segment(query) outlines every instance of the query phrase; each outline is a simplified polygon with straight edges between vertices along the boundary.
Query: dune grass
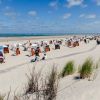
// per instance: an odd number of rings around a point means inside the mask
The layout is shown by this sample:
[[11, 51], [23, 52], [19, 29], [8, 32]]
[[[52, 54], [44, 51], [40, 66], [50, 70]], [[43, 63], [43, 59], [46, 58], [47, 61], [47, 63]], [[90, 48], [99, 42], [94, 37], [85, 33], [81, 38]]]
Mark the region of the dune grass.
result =
[[28, 77], [28, 83], [26, 88], [25, 86], [25, 95], [28, 95], [29, 94], [33, 96], [35, 95], [37, 97], [34, 99], [33, 100], [37, 99], [35, 100], [42, 100], [40, 99], [47, 100], [56, 100], [57, 91], [58, 85], [58, 79], [57, 68], [56, 70], [54, 66], [51, 71], [49, 72], [51, 73], [47, 73], [46, 77], [39, 77], [41, 76], [41, 72], [39, 71], [37, 74], [34, 67], [32, 73], [29, 74], [31, 75], [26, 77]]
[[86, 78], [90, 78], [91, 75], [93, 71], [93, 68], [94, 64], [92, 59], [90, 58], [86, 59], [86, 60], [82, 65], [82, 67], [80, 71], [80, 78], [85, 79]]
[[[56, 100], [57, 93], [59, 80], [57, 70], [57, 68], [53, 66], [53, 67], [50, 72], [47, 73], [46, 77], [41, 77], [42, 75], [41, 70], [37, 73], [35, 69], [35, 67], [33, 67], [33, 69], [31, 73], [29, 73], [29, 77], [27, 74], [28, 79], [28, 83], [26, 88], [25, 86], [25, 91], [23, 92], [25, 92], [22, 96], [18, 96], [14, 95], [15, 96], [10, 95], [11, 91], [7, 94], [9, 95], [4, 96], [0, 95], [0, 100], [11, 100], [10, 98], [14, 98], [12, 100], [31, 100], [30, 98], [31, 97], [35, 98], [33, 99], [32, 100]], [[91, 74], [93, 73], [93, 69], [98, 69], [99, 65], [99, 61], [100, 62], [99, 60], [95, 65], [92, 59], [91, 58], [87, 58], [89, 59], [86, 59], [84, 63], [80, 66], [82, 68], [78, 69], [81, 71], [79, 71], [80, 75], [79, 78], [85, 79], [86, 78], [90, 78]], [[60, 76], [64, 77], [64, 76], [73, 74], [75, 70], [74, 66], [75, 68], [75, 66], [73, 61], [68, 61], [70, 62], [67, 62], [60, 75]], [[8, 99], [3, 99], [6, 97]]]
[[58, 87], [58, 78], [57, 69], [54, 67], [53, 67], [50, 73], [51, 74], [48, 74], [47, 78], [45, 80], [45, 84], [42, 86], [46, 87], [42, 90], [44, 90], [43, 93], [43, 98], [44, 96], [43, 100], [56, 100], [57, 91]]
[[67, 75], [69, 75], [73, 74], [74, 70], [74, 62], [72, 61], [71, 61], [67, 62], [67, 63], [63, 69], [61, 75], [63, 77]]
[[4, 100], [4, 96], [0, 95], [0, 100]]

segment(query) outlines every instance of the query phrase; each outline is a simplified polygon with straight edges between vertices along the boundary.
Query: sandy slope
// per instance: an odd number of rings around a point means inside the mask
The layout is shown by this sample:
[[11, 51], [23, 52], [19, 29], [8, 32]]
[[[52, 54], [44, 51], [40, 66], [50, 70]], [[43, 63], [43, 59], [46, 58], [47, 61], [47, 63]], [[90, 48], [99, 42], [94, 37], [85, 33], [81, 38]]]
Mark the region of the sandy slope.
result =
[[[61, 71], [67, 61], [72, 60], [73, 60], [75, 61], [76, 69], [79, 67], [77, 66], [84, 62], [84, 60], [88, 57], [92, 57], [96, 62], [100, 57], [100, 46], [97, 46], [95, 47], [95, 41], [93, 41], [88, 44], [84, 44], [83, 41], [80, 46], [75, 48], [70, 48], [63, 46], [62, 45], [61, 50], [52, 50], [47, 54], [48, 58], [48, 60], [46, 61], [42, 61], [35, 63], [29, 63], [32, 58], [32, 57], [30, 58], [26, 56], [25, 55], [29, 52], [23, 52], [20, 56], [14, 57], [16, 56], [11, 56], [11, 54], [6, 55], [6, 63], [1, 65], [0, 66], [0, 92], [4, 93], [8, 91], [9, 91], [11, 85], [12, 91], [14, 91], [17, 87], [17, 90], [23, 89], [23, 88], [27, 82], [27, 78], [25, 74], [30, 72], [29, 71], [33, 68], [31, 67], [36, 66], [36, 70], [39, 71], [42, 67], [42, 72], [44, 73], [48, 73], [50, 70], [53, 64], [57, 65], [59, 71]], [[98, 99], [100, 96], [100, 76], [99, 71], [98, 69], [98, 74], [95, 80], [94, 81], [82, 80], [74, 80], [74, 76], [77, 74], [69, 76], [62, 79], [61, 80], [59, 84], [57, 100], [100, 100]], [[94, 46], [95, 48], [93, 48]]]

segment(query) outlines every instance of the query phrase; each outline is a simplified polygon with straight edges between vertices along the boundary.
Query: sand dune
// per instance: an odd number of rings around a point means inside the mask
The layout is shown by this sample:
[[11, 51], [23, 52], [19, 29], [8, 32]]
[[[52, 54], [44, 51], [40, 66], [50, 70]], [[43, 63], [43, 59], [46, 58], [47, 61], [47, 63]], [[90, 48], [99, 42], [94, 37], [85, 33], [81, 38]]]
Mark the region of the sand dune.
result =
[[[30, 63], [30, 60], [34, 57], [30, 57], [24, 56], [28, 54], [28, 52], [25, 52], [21, 51], [21, 55], [17, 56], [11, 56], [12, 52], [11, 53], [6, 55], [6, 61], [4, 64], [0, 64], [0, 93], [5, 93], [10, 90], [10, 86], [13, 92], [17, 87], [17, 89], [18, 91], [23, 89], [25, 85], [27, 82], [27, 78], [25, 74], [30, 72], [29, 71], [34, 67], [32, 66], [36, 66], [36, 70], [39, 71], [42, 67], [42, 73], [46, 73], [49, 71], [53, 64], [57, 65], [58, 71], [61, 71], [64, 66], [69, 60], [73, 60], [75, 62], [76, 68], [77, 69], [79, 65], [83, 63], [85, 59], [89, 57], [93, 58], [94, 61], [97, 61], [100, 57], [100, 46], [98, 46], [96, 45], [96, 41], [92, 40], [89, 44], [84, 44], [82, 41], [79, 47], [73, 48], [69, 48], [63, 45], [62, 45], [60, 50], [53, 50], [53, 49], [49, 52], [47, 54], [47, 60], [34, 63]], [[78, 75], [77, 74], [77, 73], [74, 74], [61, 79], [59, 84], [58, 91], [57, 100], [100, 100], [98, 99], [100, 96], [100, 79], [99, 81], [100, 76], [99, 72], [100, 70], [98, 70], [96, 79], [94, 81], [82, 80], [74, 80], [74, 76]], [[11, 40], [9, 43], [13, 43]], [[48, 40], [50, 39], [45, 39]], [[3, 43], [5, 43], [4, 41]]]

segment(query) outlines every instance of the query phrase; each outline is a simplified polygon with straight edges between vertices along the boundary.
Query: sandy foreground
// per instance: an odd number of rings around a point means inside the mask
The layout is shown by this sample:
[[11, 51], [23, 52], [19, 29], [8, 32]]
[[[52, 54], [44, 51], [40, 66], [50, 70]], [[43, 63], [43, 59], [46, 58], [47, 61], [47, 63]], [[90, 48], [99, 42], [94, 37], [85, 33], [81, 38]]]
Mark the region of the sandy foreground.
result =
[[[27, 83], [27, 79], [26, 74], [30, 74], [28, 73], [32, 70], [33, 66], [35, 66], [37, 71], [41, 70], [42, 68], [42, 73], [43, 73], [47, 74], [55, 63], [56, 67], [57, 66], [58, 71], [61, 71], [64, 66], [69, 60], [73, 60], [75, 62], [76, 68], [77, 70], [79, 66], [79, 65], [83, 63], [84, 62], [86, 58], [90, 57], [93, 58], [94, 61], [98, 61], [100, 57], [100, 46], [96, 46], [96, 41], [92, 40], [89, 44], [85, 44], [82, 42], [81, 42], [79, 47], [71, 48], [66, 47], [68, 46], [62, 45], [60, 50], [53, 50], [53, 47], [52, 47], [50, 52], [47, 53], [47, 60], [34, 63], [30, 63], [30, 60], [34, 57], [27, 57], [26, 55], [30, 53], [28, 52], [21, 51], [21, 55], [17, 56], [11, 56], [12, 52], [9, 52], [11, 53], [4, 55], [6, 56], [6, 60], [5, 63], [1, 64], [0, 65], [0, 93], [7, 93], [10, 89], [11, 86], [11, 90], [14, 91], [17, 89], [18, 91], [23, 89]], [[77, 75], [76, 74], [68, 76], [60, 80], [58, 90], [57, 100], [99, 100], [100, 96], [100, 72], [99, 74], [100, 69], [98, 69], [96, 78], [92, 81], [84, 80], [76, 80], [73, 78]], [[28, 40], [14, 40], [6, 41], [4, 38], [4, 40], [0, 42], [0, 44], [12, 44], [16, 42], [23, 42]], [[40, 38], [36, 39], [30, 41], [49, 40], [53, 38], [51, 38]], [[60, 37], [63, 38], [65, 37]]]

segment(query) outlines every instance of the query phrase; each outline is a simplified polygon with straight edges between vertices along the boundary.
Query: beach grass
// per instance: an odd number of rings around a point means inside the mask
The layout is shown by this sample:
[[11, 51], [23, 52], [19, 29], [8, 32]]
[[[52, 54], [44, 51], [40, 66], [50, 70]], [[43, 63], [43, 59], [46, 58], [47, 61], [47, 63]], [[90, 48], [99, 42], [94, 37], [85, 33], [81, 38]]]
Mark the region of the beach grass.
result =
[[36, 100], [41, 100], [39, 99], [48, 100], [56, 100], [57, 91], [58, 87], [58, 77], [57, 70], [54, 66], [52, 69], [50, 72], [51, 73], [48, 73], [46, 77], [41, 77], [40, 79], [41, 74], [40, 70], [38, 73], [36, 73], [35, 68], [34, 66], [32, 73], [31, 71], [30, 76], [26, 76], [28, 77], [28, 83], [26, 88], [25, 86], [25, 95], [31, 94], [31, 96], [35, 95], [36, 96]]
[[0, 100], [4, 100], [4, 96], [0, 95]]
[[71, 61], [67, 62], [67, 63], [63, 69], [61, 75], [63, 77], [67, 75], [69, 75], [73, 74], [74, 70], [75, 70], [74, 67], [74, 62], [72, 61]]
[[86, 78], [90, 78], [91, 75], [93, 71], [93, 68], [94, 64], [92, 59], [90, 58], [86, 59], [86, 60], [82, 65], [81, 69], [80, 70], [80, 78], [85, 79]]
[[58, 78], [57, 69], [54, 67], [53, 67], [50, 73], [50, 75], [49, 73], [45, 81], [44, 87], [46, 88], [44, 90], [46, 91], [43, 91], [43, 95], [44, 93], [43, 97], [46, 97], [42, 100], [56, 100], [57, 93], [58, 87]]

